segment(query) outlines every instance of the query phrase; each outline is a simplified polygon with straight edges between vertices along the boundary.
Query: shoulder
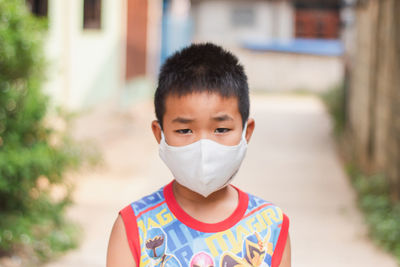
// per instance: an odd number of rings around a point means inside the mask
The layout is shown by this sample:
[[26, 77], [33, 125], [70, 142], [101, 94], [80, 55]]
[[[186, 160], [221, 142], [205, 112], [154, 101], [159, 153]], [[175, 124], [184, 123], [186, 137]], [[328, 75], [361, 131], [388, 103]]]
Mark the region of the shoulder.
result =
[[121, 216], [118, 216], [113, 226], [108, 245], [107, 256], [107, 267], [129, 267], [136, 266], [136, 262], [135, 262], [130, 249], [125, 231], [125, 227]]
[[272, 202], [251, 194], [250, 193], [246, 193], [248, 197], [248, 207], [246, 213], [246, 214], [259, 213], [266, 214], [277, 222], [281, 223], [285, 220], [289, 221], [288, 217], [282, 209], [277, 205]]
[[164, 191], [164, 187], [162, 187], [162, 188], [137, 200], [128, 205], [126, 208], [130, 206], [133, 210], [136, 215], [137, 215], [151, 207], [153, 207], [160, 204], [161, 203], [165, 202], [165, 199], [163, 191]]
[[283, 210], [282, 208], [270, 201], [268, 201], [262, 198], [249, 193], [245, 193], [248, 197], [248, 206], [244, 217], [251, 217], [252, 215], [262, 219], [267, 225], [273, 227], [277, 233], [277, 237], [287, 240], [286, 239], [288, 233], [289, 223], [289, 218]]
[[119, 211], [119, 215], [115, 222], [111, 236], [109, 245], [112, 249], [112, 244], [116, 244], [116, 247], [122, 245], [118, 242], [122, 242], [125, 247], [130, 253], [130, 258], [134, 258], [134, 262], [138, 263], [140, 258], [140, 238], [138, 226], [138, 220], [139, 216], [149, 210], [151, 210], [158, 206], [160, 203], [164, 203], [165, 199], [163, 193], [163, 187], [158, 190], [139, 199], [129, 204]]
[[[282, 258], [287, 258], [288, 253], [290, 254], [289, 232], [289, 218], [281, 208], [273, 203], [248, 193], [249, 200], [248, 209], [245, 216], [253, 214], [263, 219], [266, 224], [272, 229], [272, 239], [271, 239], [274, 248], [271, 260], [272, 264], [271, 266], [279, 266], [281, 262]], [[289, 244], [289, 249], [287, 248]], [[282, 256], [286, 255], [285, 257]]]
[[150, 194], [146, 195], [124, 207], [124, 208], [119, 211], [119, 214], [125, 226], [125, 230], [128, 236], [137, 236], [137, 222], [139, 218], [146, 213], [154, 210], [161, 205], [165, 203], [165, 199], [163, 191], [164, 191], [164, 186], [158, 190]]

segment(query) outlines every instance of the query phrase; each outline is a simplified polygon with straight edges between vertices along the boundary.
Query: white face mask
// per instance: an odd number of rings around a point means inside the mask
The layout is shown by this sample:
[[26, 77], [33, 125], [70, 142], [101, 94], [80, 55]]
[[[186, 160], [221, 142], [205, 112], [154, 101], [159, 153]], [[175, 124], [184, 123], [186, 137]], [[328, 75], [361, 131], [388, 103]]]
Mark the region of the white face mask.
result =
[[233, 179], [237, 172], [246, 153], [247, 147], [247, 142], [245, 138], [247, 124], [246, 122], [239, 144], [232, 146], [223, 145], [208, 139], [202, 139], [186, 146], [171, 146], [166, 143], [163, 131], [159, 147], [159, 155], [171, 171], [178, 183], [206, 197], [212, 193], [224, 187]]

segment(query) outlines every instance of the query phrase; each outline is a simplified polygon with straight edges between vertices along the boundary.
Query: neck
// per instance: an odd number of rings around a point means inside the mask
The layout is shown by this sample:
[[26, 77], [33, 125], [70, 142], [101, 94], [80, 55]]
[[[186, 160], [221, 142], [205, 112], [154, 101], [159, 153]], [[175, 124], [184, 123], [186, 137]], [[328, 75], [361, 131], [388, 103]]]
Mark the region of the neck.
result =
[[230, 189], [230, 185], [224, 187], [210, 194], [209, 196], [205, 197], [204, 196], [185, 187], [179, 184], [178, 182], [174, 181], [173, 184], [173, 191], [176, 199], [180, 199], [191, 202], [198, 203], [205, 203], [214, 202], [225, 198], [229, 193]]
[[[230, 185], [227, 186], [205, 197], [179, 184], [178, 182], [174, 181], [173, 186], [173, 192], [176, 200], [183, 210], [193, 217], [204, 222], [213, 223], [221, 221], [228, 217], [236, 208], [239, 201], [238, 191]], [[209, 217], [209, 215], [213, 214], [215, 215]], [[217, 211], [219, 212], [212, 212]]]

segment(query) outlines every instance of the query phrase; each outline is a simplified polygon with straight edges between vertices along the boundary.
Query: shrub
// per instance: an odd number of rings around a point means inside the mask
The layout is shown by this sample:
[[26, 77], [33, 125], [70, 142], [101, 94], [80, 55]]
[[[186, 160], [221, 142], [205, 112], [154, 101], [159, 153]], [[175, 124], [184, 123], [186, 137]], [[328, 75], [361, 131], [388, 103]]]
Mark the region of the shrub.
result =
[[345, 125], [345, 91], [344, 86], [341, 84], [334, 87], [327, 91], [320, 94], [320, 96], [325, 104], [329, 112], [333, 119], [334, 127], [334, 133], [339, 136], [343, 132]]
[[[0, 253], [11, 253], [23, 247], [32, 248], [41, 259], [46, 259], [56, 253], [74, 246], [77, 241], [71, 236], [73, 226], [64, 220], [63, 213], [65, 209], [71, 202], [70, 196], [72, 185], [67, 182], [63, 175], [67, 169], [79, 166], [80, 158], [79, 152], [68, 137], [64, 133], [53, 130], [46, 122], [48, 99], [41, 91], [41, 84], [44, 79], [44, 71], [45, 63], [42, 51], [42, 43], [46, 21], [32, 16], [25, 6], [25, 0], [0, 0], [0, 219]], [[63, 188], [62, 195], [53, 196], [54, 187]]]
[[395, 203], [390, 200], [390, 187], [388, 182], [384, 175], [381, 174], [367, 175], [363, 173], [352, 164], [347, 164], [347, 171], [358, 196], [358, 204], [364, 213], [371, 237], [381, 246], [396, 256], [400, 264], [400, 203]]

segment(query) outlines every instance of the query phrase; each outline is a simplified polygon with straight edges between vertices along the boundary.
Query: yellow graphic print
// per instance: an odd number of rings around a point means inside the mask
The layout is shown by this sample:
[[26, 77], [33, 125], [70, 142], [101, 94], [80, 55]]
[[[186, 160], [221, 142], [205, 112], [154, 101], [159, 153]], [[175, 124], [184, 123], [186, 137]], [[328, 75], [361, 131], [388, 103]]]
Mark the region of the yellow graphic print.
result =
[[254, 233], [246, 237], [243, 242], [242, 258], [231, 252], [226, 252], [222, 254], [220, 262], [220, 267], [240, 267], [263, 266], [268, 266], [264, 261], [267, 252], [270, 256], [272, 253], [272, 243], [270, 242], [271, 234], [271, 229], [268, 230], [266, 237], [262, 239], [258, 232], [254, 232]]

